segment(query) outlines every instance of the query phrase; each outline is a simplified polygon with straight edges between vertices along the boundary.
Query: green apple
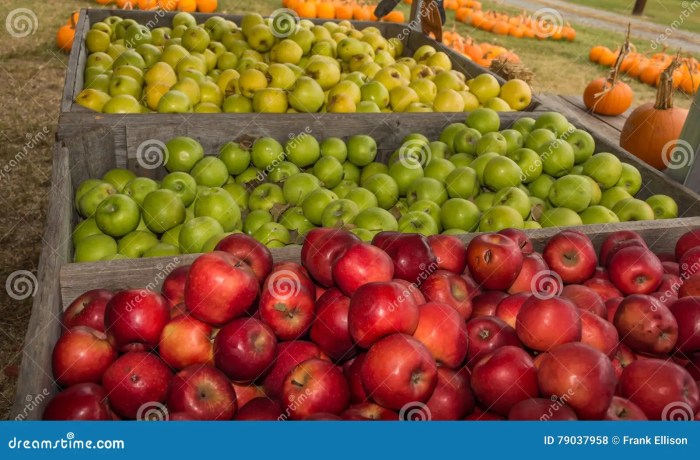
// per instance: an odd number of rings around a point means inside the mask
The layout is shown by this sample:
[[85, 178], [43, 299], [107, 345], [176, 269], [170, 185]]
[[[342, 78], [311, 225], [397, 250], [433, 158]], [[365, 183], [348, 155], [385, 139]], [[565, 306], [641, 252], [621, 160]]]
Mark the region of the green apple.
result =
[[440, 231], [437, 222], [430, 216], [424, 213], [416, 211], [409, 211], [398, 219], [398, 231], [404, 233], [418, 233], [427, 236], [438, 234]]
[[490, 160], [499, 156], [498, 153], [490, 152], [485, 154], [478, 157], [471, 162], [469, 166], [476, 172], [479, 183], [482, 187], [484, 184], [484, 171], [486, 166], [490, 161]]
[[347, 141], [348, 157], [348, 161], [359, 167], [363, 167], [375, 161], [377, 153], [377, 145], [375, 140], [371, 137], [367, 135], [354, 135]]
[[291, 243], [291, 236], [288, 230], [281, 224], [273, 222], [269, 222], [262, 225], [254, 232], [252, 236], [261, 243], [272, 248], [278, 248], [283, 247]]
[[440, 221], [444, 229], [459, 229], [468, 232], [474, 231], [478, 228], [480, 219], [480, 212], [478, 208], [473, 202], [460, 198], [450, 198], [442, 206], [440, 212]]
[[470, 167], [458, 167], [449, 173], [444, 182], [449, 198], [458, 198], [469, 199], [475, 197], [479, 191], [478, 179], [475, 171]]
[[437, 180], [442, 183], [444, 183], [451, 172], [457, 168], [453, 163], [446, 159], [442, 158], [434, 158], [425, 166], [424, 173], [425, 177], [429, 177]]
[[181, 91], [177, 90], [170, 90], [161, 96], [158, 102], [156, 110], [160, 113], [186, 113], [193, 112], [194, 108], [192, 101], [188, 95]]
[[502, 230], [506, 228], [523, 228], [524, 221], [520, 213], [510, 206], [496, 205], [486, 210], [482, 215], [479, 224], [479, 232], [494, 232]]
[[268, 180], [277, 183], [281, 183], [285, 181], [290, 177], [300, 172], [300, 170], [297, 166], [290, 162], [286, 161], [279, 161], [281, 162], [276, 162], [270, 167], [268, 175]]
[[252, 100], [240, 94], [235, 94], [226, 98], [222, 107], [222, 108], [225, 113], [252, 113], [253, 109]]
[[103, 181], [111, 184], [121, 193], [127, 183], [136, 177], [136, 176], [133, 172], [123, 168], [115, 168], [111, 169], [102, 176]]
[[566, 137], [566, 142], [570, 144], [574, 151], [576, 165], [584, 163], [592, 156], [595, 150], [595, 142], [592, 136], [587, 132], [580, 129], [576, 129]]
[[654, 210], [655, 219], [672, 219], [678, 217], [678, 206], [674, 199], [667, 195], [659, 194], [655, 194], [646, 199], [646, 203]]
[[341, 74], [340, 67], [334, 59], [323, 56], [314, 56], [309, 60], [304, 69], [305, 70], [305, 74], [315, 80], [321, 87], [325, 91], [329, 90], [339, 82], [341, 78]]
[[583, 224], [587, 225], [591, 224], [595, 224], [616, 223], [620, 221], [617, 215], [611, 210], [605, 207], [599, 205], [595, 205], [587, 208], [581, 212], [579, 214]]
[[288, 140], [285, 146], [288, 161], [292, 162], [300, 168], [305, 168], [314, 164], [320, 157], [320, 146], [315, 137], [305, 133], [303, 133]]
[[534, 124], [534, 129], [546, 129], [552, 131], [555, 135], [558, 138], [565, 134], [569, 128], [569, 121], [561, 114], [557, 112], [544, 112], [536, 120]]
[[142, 107], [138, 100], [131, 95], [124, 95], [126, 94], [113, 97], [105, 103], [102, 109], [102, 113], [115, 114], [141, 113]]
[[[467, 131], [468, 127], [462, 123], [451, 123], [444, 128], [439, 136], [439, 140], [447, 145], [452, 152], [456, 152], [456, 142], [458, 137], [460, 137], [462, 132]], [[429, 145], [429, 141], [426, 137], [425, 139], [415, 139]], [[474, 141], [475, 143], [481, 136], [481, 132], [479, 134]], [[420, 146], [420, 143], [416, 142], [416, 146]], [[404, 140], [405, 144], [408, 141]]]
[[[576, 165], [569, 170], [569, 174], [582, 175], [583, 175], [583, 165], [581, 164], [577, 165]], [[596, 181], [591, 178], [591, 180]], [[589, 177], [590, 178], [589, 176], [585, 176], [585, 177]]]
[[518, 111], [524, 110], [528, 107], [532, 100], [532, 92], [530, 86], [525, 81], [516, 78], [508, 81], [503, 84], [500, 89], [500, 96], [513, 110]]
[[538, 152], [542, 160], [543, 166], [543, 171], [547, 174], [556, 178], [567, 174], [574, 165], [574, 153], [572, 147], [564, 141], [558, 139], [542, 146]]
[[274, 62], [297, 64], [301, 59], [304, 53], [304, 52], [300, 45], [290, 39], [284, 39], [274, 45], [270, 51], [270, 60]]
[[210, 217], [218, 221], [225, 232], [241, 229], [241, 213], [240, 209], [229, 193], [221, 188], [207, 188], [199, 192], [194, 203], [194, 213], [195, 217]]
[[465, 102], [458, 91], [451, 89], [444, 89], [440, 90], [438, 86], [438, 91], [434, 98], [433, 103], [432, 103], [434, 111], [439, 112], [463, 112], [465, 108]]
[[556, 179], [546, 174], [542, 174], [527, 185], [528, 190], [531, 195], [543, 200], [547, 200], [548, 198], [550, 189]]
[[343, 178], [344, 172], [342, 164], [334, 157], [326, 156], [327, 157], [322, 157], [313, 165], [313, 173], [321, 182], [324, 187], [328, 188], [332, 188], [338, 185]]
[[290, 89], [289, 96], [289, 105], [297, 111], [305, 113], [313, 113], [318, 112], [323, 105], [325, 98], [324, 91], [317, 81], [307, 76], [302, 76], [296, 80], [294, 86]]
[[655, 213], [653, 208], [647, 203], [639, 199], [631, 198], [626, 198], [617, 202], [611, 210], [617, 215], [621, 222], [636, 221], [651, 220], [655, 220]]
[[321, 142], [320, 147], [320, 153], [322, 158], [328, 156], [333, 157], [341, 163], [345, 162], [347, 158], [347, 147], [344, 141], [337, 137], [328, 137]]
[[622, 171], [622, 164], [616, 156], [607, 152], [602, 152], [594, 155], [587, 160], [583, 165], [583, 173], [592, 178], [600, 185], [602, 189], [608, 189], [616, 185], [620, 179]]
[[103, 233], [97, 225], [94, 217], [92, 217], [82, 221], [78, 224], [77, 224], [72, 233], [72, 242], [74, 246], [78, 243], [77, 242], [89, 236]]
[[445, 143], [441, 141], [433, 141], [429, 143], [429, 148], [431, 156], [429, 159], [447, 159], [451, 156], [452, 152], [451, 148]]
[[220, 187], [226, 183], [229, 177], [229, 173], [225, 163], [217, 157], [211, 156], [207, 156], [196, 163], [190, 173], [198, 185], [209, 187]]
[[182, 46], [190, 52], [202, 52], [207, 49], [211, 40], [209, 35], [203, 27], [197, 26], [187, 28], [187, 29], [182, 37]]
[[529, 184], [538, 178], [542, 174], [543, 166], [540, 156], [533, 150], [526, 148], [519, 148], [506, 154], [506, 157], [514, 161], [519, 167], [522, 173], [520, 180], [524, 183]]
[[642, 184], [642, 179], [640, 171], [634, 166], [627, 163], [621, 163], [621, 172], [619, 180], [615, 184], [616, 186], [621, 187], [628, 191], [629, 194], [633, 196], [637, 194], [641, 188]]
[[122, 194], [115, 194], [106, 198], [100, 203], [95, 212], [95, 220], [98, 227], [102, 232], [110, 236], [118, 238], [136, 229], [139, 224], [141, 216], [139, 206], [133, 199], [126, 195]]
[[354, 202], [357, 205], [360, 212], [370, 208], [378, 206], [378, 202], [377, 198], [374, 193], [365, 188], [361, 187], [356, 187], [358, 188], [354, 188], [347, 193], [344, 198]]
[[541, 229], [542, 227], [538, 222], [534, 221], [525, 221], [523, 227], [523, 229]]
[[399, 188], [397, 182], [388, 174], [379, 173], [368, 178], [362, 186], [375, 195], [377, 199], [379, 207], [385, 209], [389, 209], [395, 205], [399, 198]]
[[163, 188], [149, 193], [145, 198], [142, 205], [144, 223], [150, 231], [160, 234], [174, 227], [183, 223], [185, 219], [185, 206], [182, 200], [178, 194], [171, 190]]
[[263, 210], [258, 210], [252, 211], [245, 217], [243, 224], [243, 230], [245, 234], [251, 235], [263, 225], [267, 223], [274, 222], [274, 219], [270, 213], [270, 212]]
[[609, 209], [613, 209], [616, 204], [620, 201], [624, 199], [633, 198], [627, 191], [627, 190], [621, 187], [614, 186], [602, 192], [601, 199], [599, 204]]
[[491, 192], [483, 192], [476, 196], [473, 201], [478, 208], [481, 212], [485, 212], [485, 211], [493, 206], [495, 198], [495, 193]]
[[338, 199], [337, 195], [328, 189], [322, 188], [317, 188], [307, 195], [302, 202], [302, 207], [306, 218], [315, 225], [321, 225], [322, 221], [323, 212], [330, 203]]
[[86, 88], [81, 91], [77, 97], [75, 102], [82, 106], [97, 112], [102, 112], [104, 107], [111, 99], [108, 93], [108, 89], [106, 88], [99, 89], [95, 88]]
[[141, 206], [145, 198], [149, 193], [158, 189], [158, 184], [152, 179], [145, 177], [136, 177], [130, 181], [124, 186], [123, 193], [131, 198], [140, 206]]
[[500, 126], [500, 118], [497, 112], [491, 109], [485, 108], [478, 108], [469, 113], [466, 119], [466, 125], [479, 131], [482, 135], [491, 132], [498, 131]]
[[190, 206], [196, 197], [197, 187], [196, 180], [190, 175], [188, 173], [177, 171], [178, 172], [173, 172], [165, 176], [161, 182], [161, 188], [173, 191], [179, 196], [185, 207]]
[[361, 102], [361, 90], [356, 84], [351, 81], [347, 80], [343, 80], [338, 83], [329, 90], [328, 95], [329, 100], [336, 96], [341, 95], [345, 95], [349, 96], [352, 101], [356, 104]]
[[281, 224], [291, 232], [295, 232], [300, 235], [303, 235], [315, 227], [304, 215], [301, 207], [297, 206], [288, 209], [280, 216], [279, 223]]
[[595, 180], [588, 176], [582, 176], [589, 182], [591, 189], [591, 199], [590, 206], [599, 205], [602, 197], [602, 191], [599, 186]]
[[470, 91], [478, 98], [480, 103], [483, 104], [490, 99], [498, 96], [501, 90], [501, 87], [497, 79], [492, 75], [488, 73], [483, 73], [468, 81], [467, 83]]
[[247, 186], [252, 186], [255, 184], [264, 180], [264, 173], [253, 166], [251, 166], [244, 171], [235, 178], [235, 182], [242, 185]]
[[550, 203], [555, 207], [561, 207], [571, 209], [577, 213], [582, 211], [588, 207], [591, 203], [592, 197], [592, 189], [590, 183], [585, 176], [575, 175], [567, 175], [556, 180], [550, 189], [548, 197]]
[[361, 172], [360, 181], [360, 185], [364, 184], [364, 182], [372, 176], [376, 174], [389, 174], [389, 168], [386, 164], [378, 162], [372, 162], [362, 168]]
[[85, 43], [87, 48], [90, 53], [102, 52], [106, 52], [108, 50], [111, 43], [110, 35], [105, 32], [100, 30], [93, 29], [88, 31], [85, 37]]
[[[406, 209], [402, 209], [401, 215], [405, 215], [409, 212], [419, 212], [424, 213], [428, 215], [433, 218], [437, 225], [439, 230], [443, 229], [442, 228], [441, 223], [441, 207], [437, 203], [427, 200], [419, 200], [414, 203]], [[396, 210], [396, 207], [393, 209]]]
[[184, 224], [182, 224], [177, 226], [170, 229], [161, 235], [161, 242], [164, 243], [175, 246], [179, 249], [179, 235], [182, 228]]
[[399, 196], [406, 196], [409, 186], [415, 181], [425, 176], [419, 160], [411, 157], [407, 157], [402, 160], [395, 163], [389, 168], [389, 174], [394, 180], [398, 186]]
[[350, 228], [350, 232], [357, 236], [361, 241], [369, 243], [372, 241], [377, 232], [373, 232], [369, 230], [362, 228], [356, 227], [351, 229]]
[[378, 108], [381, 109], [388, 107], [390, 100], [390, 94], [386, 87], [378, 81], [371, 81], [366, 83], [360, 87], [361, 95], [361, 102], [370, 102], [375, 103]]
[[142, 257], [146, 258], [153, 257], [171, 257], [175, 256], [180, 255], [179, 247], [170, 244], [159, 242], [159, 243], [150, 248], [143, 253]]
[[516, 187], [508, 187], [510, 188], [505, 188], [496, 193], [493, 199], [493, 206], [501, 205], [510, 207], [516, 210], [521, 215], [523, 219], [527, 219], [531, 212], [531, 202], [528, 195], [522, 190]]
[[274, 208], [286, 204], [283, 192], [281, 187], [275, 184], [269, 183], [265, 183], [256, 187], [250, 194], [248, 202], [248, 206], [251, 211], [260, 209], [270, 211]]
[[78, 242], [75, 247], [74, 256], [74, 262], [91, 262], [98, 261], [110, 256], [117, 254], [118, 250], [117, 242], [110, 236], [103, 234], [95, 234], [87, 237]]
[[170, 88], [173, 91], [178, 91], [184, 93], [188, 98], [192, 106], [198, 104], [201, 100], [201, 92], [200, 83], [193, 78], [181, 76], [178, 82]]
[[534, 118], [528, 117], [523, 117], [518, 119], [511, 125], [511, 129], [515, 129], [521, 133], [524, 139], [528, 137], [527, 136], [533, 129], [535, 122]]
[[285, 90], [278, 88], [264, 88], [255, 92], [253, 96], [253, 110], [257, 113], [286, 113], [289, 107], [287, 94], [286, 94]]
[[225, 184], [222, 188], [230, 195], [238, 205], [241, 210], [248, 210], [249, 193], [247, 189], [243, 185], [236, 183], [228, 183], [230, 184]]
[[234, 176], [238, 175], [244, 171], [249, 167], [251, 159], [251, 153], [248, 149], [235, 142], [228, 142], [220, 148], [218, 155], [219, 159], [225, 163], [229, 174]]
[[189, 137], [175, 137], [165, 143], [167, 155], [166, 156], [165, 167], [169, 172], [180, 171], [189, 173], [196, 163], [205, 157], [203, 148], [199, 142]]
[[457, 153], [450, 156], [449, 159], [457, 168], [466, 167], [470, 166], [472, 162], [475, 158], [475, 156], [470, 154], [464, 153]]
[[180, 230], [178, 239], [181, 253], [185, 254], [200, 253], [205, 243], [215, 235], [224, 233], [224, 229], [216, 219], [206, 216], [199, 216], [185, 223]]
[[270, 167], [274, 162], [278, 162], [284, 160], [284, 150], [282, 145], [273, 138], [269, 137], [260, 137], [253, 144], [250, 153], [250, 157], [254, 166], [262, 170]]
[[361, 172], [360, 168], [353, 164], [348, 161], [342, 162], [344, 173], [343, 180], [350, 181], [355, 183], [359, 185], [360, 180], [361, 176]]
[[583, 225], [581, 217], [573, 210], [566, 208], [551, 208], [543, 211], [538, 220], [537, 221], [543, 228], [552, 227], [557, 227], [578, 226]]
[[472, 128], [464, 128], [456, 132], [453, 141], [453, 151], [456, 153], [463, 153], [472, 155], [476, 155], [477, 151], [477, 144], [482, 136], [480, 132]]
[[119, 240], [118, 245], [118, 253], [130, 258], [139, 258], [143, 257], [144, 253], [155, 246], [159, 243], [157, 236], [148, 231], [138, 231], [138, 230], [129, 233]]
[[518, 131], [513, 129], [505, 129], [500, 132], [501, 136], [505, 138], [507, 146], [505, 154], [513, 153], [512, 152], [523, 147], [524, 145], [524, 138], [522, 134]]
[[482, 155], [486, 153], [493, 152], [502, 155], [506, 154], [508, 147], [507, 141], [504, 136], [497, 132], [485, 133], [477, 142], [476, 147], [476, 155]]
[[360, 212], [355, 218], [354, 223], [358, 228], [362, 228], [373, 232], [388, 231], [398, 231], [398, 223], [396, 217], [386, 210], [378, 207], [372, 207]]
[[200, 84], [200, 104], [212, 104], [218, 108], [222, 105], [224, 98], [224, 94], [217, 84], [212, 81], [206, 81]]
[[540, 154], [543, 152], [542, 147], [549, 144], [554, 141], [556, 141], [556, 135], [551, 131], [544, 129], [534, 129], [530, 132], [529, 132], [525, 138], [525, 142], [524, 146], [537, 152]]
[[428, 79], [419, 79], [411, 82], [408, 86], [418, 95], [420, 103], [428, 104], [432, 104], [437, 96], [438, 90], [436, 84], [432, 81]]
[[506, 101], [498, 97], [494, 97], [485, 102], [483, 106], [490, 109], [494, 110], [498, 112], [509, 112], [513, 111]]
[[483, 172], [483, 179], [484, 185], [494, 191], [498, 191], [505, 188], [514, 187], [520, 185], [523, 172], [516, 162], [507, 157], [498, 155], [487, 162]]
[[283, 192], [286, 202], [292, 205], [301, 205], [305, 198], [313, 191], [320, 188], [321, 186], [320, 180], [314, 175], [307, 173], [298, 173], [287, 179], [283, 184]]
[[356, 203], [348, 199], [339, 199], [330, 203], [323, 211], [321, 221], [321, 225], [324, 227], [333, 227], [344, 228], [353, 223], [355, 217], [359, 214], [360, 210]]
[[444, 185], [435, 179], [424, 177], [413, 182], [409, 187], [407, 193], [407, 201], [409, 206], [420, 200], [432, 200], [441, 206], [448, 198], [448, 194]]
[[345, 180], [341, 180], [336, 186], [331, 189], [340, 198], [345, 198], [348, 193], [359, 186], [355, 182]]

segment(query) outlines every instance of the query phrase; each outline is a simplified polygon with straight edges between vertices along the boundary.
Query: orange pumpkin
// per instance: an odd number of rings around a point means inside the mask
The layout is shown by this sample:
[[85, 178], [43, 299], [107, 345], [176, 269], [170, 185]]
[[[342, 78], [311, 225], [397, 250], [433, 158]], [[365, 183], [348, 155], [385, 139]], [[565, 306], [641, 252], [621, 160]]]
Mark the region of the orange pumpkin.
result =
[[197, 11], [204, 13], [212, 13], [216, 11], [218, 6], [217, 0], [197, 0]]
[[502, 21], [495, 21], [491, 30], [494, 33], [500, 35], [508, 35], [509, 32], [511, 28], [511, 26], [508, 22]]
[[637, 60], [633, 62], [629, 69], [627, 71], [628, 75], [634, 78], [638, 78], [643, 70], [649, 65], [649, 59], [644, 56], [639, 56]]
[[367, 21], [371, 19], [371, 15], [367, 9], [363, 6], [361, 5], [357, 5], [353, 7], [353, 19], [363, 21]]
[[307, 2], [302, 2], [297, 5], [296, 11], [300, 17], [305, 18], [317, 18], [317, 6], [316, 2], [305, 1]]
[[633, 99], [633, 92], [630, 86], [621, 81], [617, 81], [613, 84], [606, 78], [601, 77], [590, 82], [584, 90], [583, 101], [586, 107], [595, 113], [603, 115], [616, 116], [621, 114], [628, 110], [632, 103]]
[[140, 10], [152, 10], [158, 7], [158, 3], [157, 0], [138, 0], [137, 5]]
[[455, 15], [456, 20], [460, 22], [467, 22], [467, 18], [471, 16], [472, 10], [469, 8], [464, 7], [460, 7], [460, 8], [456, 10]]
[[323, 3], [318, 3], [317, 8], [317, 17], [323, 19], [335, 19], [335, 6], [333, 3], [321, 2]]
[[351, 5], [342, 3], [340, 3], [335, 6], [335, 15], [336, 19], [345, 20], [352, 20], [353, 16], [353, 9]]
[[179, 0], [177, 7], [177, 10], [183, 12], [196, 12], [197, 10], [197, 0]]
[[403, 12], [402, 12], [398, 10], [393, 10], [395, 11], [392, 11], [382, 18], [382, 20], [389, 22], [397, 23], [401, 23], [405, 22], [404, 16]]
[[630, 114], [623, 127], [620, 138], [620, 146], [655, 168], [662, 170], [671, 165], [678, 165], [682, 162], [687, 162], [688, 158], [681, 158], [679, 163], [678, 158], [672, 155], [676, 141], [680, 135], [688, 113], [687, 109], [673, 107], [673, 73], [681, 63], [677, 57], [662, 73], [658, 89], [655, 103], [647, 103], [638, 107]]
[[590, 61], [598, 63], [601, 57], [606, 51], [609, 52], [610, 50], [606, 47], [601, 45], [597, 45], [597, 46], [592, 47], [589, 53], [589, 57]]
[[75, 35], [75, 28], [72, 22], [64, 25], [58, 30], [56, 38], [56, 43], [58, 48], [64, 52], [69, 53], [72, 47]]
[[659, 60], [652, 60], [652, 62], [640, 73], [639, 78], [642, 82], [648, 85], [655, 86], [658, 84], [660, 76], [664, 69], [661, 65]]

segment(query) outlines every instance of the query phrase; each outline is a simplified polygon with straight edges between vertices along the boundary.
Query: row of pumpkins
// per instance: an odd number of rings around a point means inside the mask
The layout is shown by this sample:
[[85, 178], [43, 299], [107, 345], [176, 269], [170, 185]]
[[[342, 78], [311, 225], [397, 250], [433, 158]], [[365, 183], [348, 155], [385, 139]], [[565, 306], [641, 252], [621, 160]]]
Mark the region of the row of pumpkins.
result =
[[499, 35], [506, 35], [518, 38], [532, 38], [574, 41], [576, 34], [575, 29], [568, 24], [564, 25], [558, 23], [559, 18], [533, 17], [524, 12], [516, 16], [511, 16], [507, 14], [493, 11], [484, 11], [464, 7], [456, 10], [455, 16], [456, 20], [479, 29]]
[[473, 61], [484, 67], [489, 68], [494, 59], [508, 60], [508, 61], [516, 64], [521, 62], [520, 58], [516, 53], [501, 46], [485, 42], [477, 43], [473, 38], [464, 36], [453, 30], [447, 30], [443, 32], [443, 44], [468, 57]]
[[[313, 18], [326, 19], [351, 20], [369, 21], [377, 19], [374, 13], [377, 5], [349, 0], [282, 0], [282, 6], [290, 9], [296, 12], [299, 17], [313, 19]], [[402, 23], [406, 21], [403, 12], [399, 10], [394, 10], [382, 18], [384, 21]]]

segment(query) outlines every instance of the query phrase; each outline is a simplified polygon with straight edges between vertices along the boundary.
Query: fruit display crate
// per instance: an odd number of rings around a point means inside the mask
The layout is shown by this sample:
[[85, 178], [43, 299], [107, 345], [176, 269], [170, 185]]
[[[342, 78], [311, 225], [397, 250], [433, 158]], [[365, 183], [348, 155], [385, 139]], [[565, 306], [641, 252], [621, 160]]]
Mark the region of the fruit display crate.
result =
[[[411, 133], [420, 133], [435, 139], [450, 120], [444, 117], [427, 119], [418, 113], [376, 120], [368, 118], [348, 122], [343, 116], [329, 114], [323, 118], [299, 120], [292, 118], [261, 121], [253, 119], [244, 124], [232, 123], [212, 123], [208, 117], [188, 119], [186, 123], [165, 125], [142, 123], [126, 126], [120, 131], [113, 130], [108, 126], [86, 129], [78, 136], [59, 138], [54, 150], [52, 185], [43, 249], [39, 264], [38, 285], [26, 338], [12, 417], [24, 413], [27, 400], [48, 402], [44, 396], [55, 391], [51, 373], [51, 350], [60, 333], [59, 318], [65, 307], [80, 293], [96, 288], [117, 289], [144, 287], [158, 288], [167, 273], [178, 265], [190, 263], [196, 255], [182, 255], [177, 257], [121, 260], [91, 263], [73, 263], [71, 233], [79, 218], [72, 203], [76, 186], [87, 178], [100, 177], [111, 168], [126, 167], [139, 174], [159, 178], [165, 174], [164, 168], [143, 169], [137, 160], [138, 148], [153, 141], [164, 142], [175, 136], [190, 136], [200, 140], [206, 154], [213, 155], [220, 145], [228, 141], [248, 141], [266, 135], [281, 141], [303, 132], [322, 138], [334, 136], [346, 139], [355, 134], [370, 134], [375, 138], [379, 147], [378, 159], [384, 160], [401, 145], [402, 138]], [[680, 219], [583, 226], [575, 228], [589, 235], [597, 246], [610, 233], [624, 229], [637, 231], [646, 239], [653, 250], [663, 252], [672, 250], [677, 238], [689, 229], [700, 227], [700, 196], [669, 179], [660, 172], [645, 165], [609, 141], [593, 133], [598, 151], [607, 151], [640, 169], [644, 186], [640, 198], [660, 193], [671, 196], [678, 203]], [[548, 228], [526, 231], [539, 250], [560, 228]], [[275, 260], [299, 260], [299, 245], [272, 250]], [[526, 114], [509, 113], [501, 116], [501, 127], [506, 128], [516, 119]], [[28, 418], [40, 418], [42, 410], [30, 411]], [[463, 234], [461, 238], [468, 242], [476, 234]], [[464, 121], [462, 115], [452, 121]]]
[[[96, 9], [82, 9], [76, 29], [75, 44], [71, 51], [61, 105], [61, 119], [59, 125], [59, 134], [69, 135], [82, 130], [87, 126], [110, 126], [116, 129], [121, 126], [131, 123], [166, 123], [182, 121], [182, 114], [105, 114], [93, 112], [74, 103], [77, 96], [83, 88], [86, 63], [88, 52], [85, 42], [86, 35], [92, 25], [113, 15], [132, 19], [139, 23], [155, 27], [170, 26], [176, 12]], [[396, 37], [401, 39], [405, 45], [404, 54], [411, 54], [421, 46], [428, 45], [446, 53], [450, 58], [453, 68], [472, 78], [483, 73], [490, 73], [503, 85], [504, 79], [448, 47], [411, 28], [409, 24], [403, 24], [384, 22], [350, 21], [356, 28], [377, 27], [386, 38]], [[199, 24], [212, 16], [220, 16], [239, 24], [243, 16], [237, 15], [193, 13]], [[235, 120], [241, 122], [256, 114], [244, 114], [222, 113], [213, 115], [215, 120], [221, 121]], [[367, 117], [387, 116], [398, 118], [404, 114], [376, 114], [350, 113], [344, 115], [344, 119], [350, 121]], [[317, 118], [322, 114], [312, 113], [310, 114], [283, 114], [284, 117]], [[533, 95], [531, 105], [524, 111], [531, 111], [541, 105], [541, 101]], [[423, 113], [426, 119], [443, 117], [442, 113]], [[213, 116], [208, 114], [187, 114], [187, 117], [204, 118]], [[281, 116], [278, 114], [265, 114], [264, 119], [271, 119]], [[322, 20], [316, 19], [311, 21], [320, 24], [330, 21], [339, 22], [335, 20]]]

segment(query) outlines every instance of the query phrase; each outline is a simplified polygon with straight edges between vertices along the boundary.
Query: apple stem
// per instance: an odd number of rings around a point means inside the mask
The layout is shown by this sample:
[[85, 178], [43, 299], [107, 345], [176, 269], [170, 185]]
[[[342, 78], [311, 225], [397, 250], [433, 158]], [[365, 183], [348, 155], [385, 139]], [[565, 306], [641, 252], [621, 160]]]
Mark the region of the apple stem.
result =
[[299, 388], [301, 388], [303, 387], [303, 383], [297, 381], [293, 379], [292, 378], [291, 384]]

